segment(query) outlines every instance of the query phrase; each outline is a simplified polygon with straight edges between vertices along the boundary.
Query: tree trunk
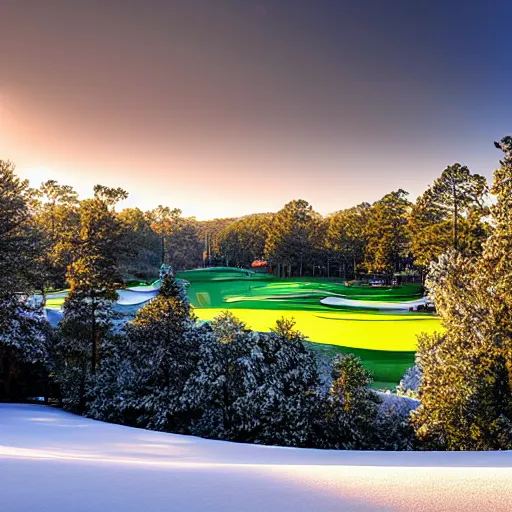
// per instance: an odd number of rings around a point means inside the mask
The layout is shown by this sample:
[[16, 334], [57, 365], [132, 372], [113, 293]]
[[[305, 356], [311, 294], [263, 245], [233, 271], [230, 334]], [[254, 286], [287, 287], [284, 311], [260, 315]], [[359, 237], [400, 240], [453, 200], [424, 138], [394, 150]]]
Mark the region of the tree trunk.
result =
[[79, 393], [79, 412], [82, 413], [85, 411], [85, 387], [86, 371], [85, 364], [83, 364], [82, 367], [82, 372], [80, 380]]
[[456, 252], [457, 250], [458, 252], [458, 208], [456, 191], [454, 182], [453, 184], [452, 182], [452, 189], [454, 205], [453, 231], [453, 246]]
[[92, 346], [91, 371], [94, 376], [96, 369], [97, 347], [96, 319], [95, 316], [95, 308], [94, 297], [92, 297], [92, 315], [91, 324]]

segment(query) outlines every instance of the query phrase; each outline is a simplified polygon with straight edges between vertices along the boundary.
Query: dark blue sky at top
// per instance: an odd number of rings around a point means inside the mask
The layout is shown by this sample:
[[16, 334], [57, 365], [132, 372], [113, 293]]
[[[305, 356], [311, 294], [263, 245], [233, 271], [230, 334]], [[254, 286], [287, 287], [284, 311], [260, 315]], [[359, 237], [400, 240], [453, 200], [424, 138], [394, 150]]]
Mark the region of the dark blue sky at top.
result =
[[[20, 133], [15, 136], [0, 121], [0, 149], [27, 168], [39, 161], [58, 170], [70, 165], [78, 183], [87, 184], [98, 176], [110, 176], [132, 190], [144, 164], [147, 193], [137, 196], [145, 206], [166, 200], [151, 182], [174, 183], [181, 189], [178, 196], [168, 191], [168, 204], [184, 200], [198, 216], [215, 216], [219, 205], [187, 186], [191, 175], [209, 187], [218, 187], [220, 203], [233, 205], [219, 214], [275, 209], [293, 197], [305, 197], [324, 213], [363, 200], [375, 200], [392, 189], [407, 188], [415, 198], [447, 165], [459, 160], [489, 177], [499, 158], [492, 141], [512, 132], [512, 1], [321, 0], [140, 0], [106, 1], [0, 0], [0, 105], [14, 117]], [[271, 195], [245, 199], [238, 204], [233, 198], [255, 173], [277, 186]], [[194, 199], [202, 203], [202, 209], [194, 209]], [[26, 137], [27, 127], [39, 126]]]

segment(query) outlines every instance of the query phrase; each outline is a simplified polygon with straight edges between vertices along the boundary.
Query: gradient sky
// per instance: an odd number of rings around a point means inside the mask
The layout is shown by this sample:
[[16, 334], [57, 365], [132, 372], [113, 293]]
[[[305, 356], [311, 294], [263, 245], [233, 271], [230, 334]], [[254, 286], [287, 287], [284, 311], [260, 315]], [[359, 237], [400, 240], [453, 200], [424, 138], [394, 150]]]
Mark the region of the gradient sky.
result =
[[366, 201], [373, 202], [389, 191], [404, 187], [414, 200], [448, 164], [459, 161], [490, 178], [500, 156], [492, 142], [512, 132], [512, 1], [327, 0], [66, 0], [0, 0], [0, 158], [15, 161], [19, 174], [30, 178], [34, 185], [49, 177], [74, 186], [85, 197], [96, 183], [127, 188], [131, 196], [123, 205], [150, 208], [162, 203], [202, 219], [277, 210], [290, 199], [304, 198], [323, 214]]

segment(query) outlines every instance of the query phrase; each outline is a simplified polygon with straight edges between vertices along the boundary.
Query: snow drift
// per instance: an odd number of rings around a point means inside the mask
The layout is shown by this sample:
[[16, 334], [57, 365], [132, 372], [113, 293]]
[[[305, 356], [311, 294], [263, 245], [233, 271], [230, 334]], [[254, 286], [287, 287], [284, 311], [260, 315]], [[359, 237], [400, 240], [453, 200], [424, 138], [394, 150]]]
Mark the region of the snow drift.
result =
[[286, 512], [346, 510], [455, 511], [481, 510], [512, 511], [510, 484], [512, 480], [512, 452], [447, 452], [364, 452], [300, 449], [239, 444], [143, 430], [98, 422], [44, 406], [0, 404], [0, 473], [2, 509], [11, 512], [83, 512], [191, 511], [247, 511]]

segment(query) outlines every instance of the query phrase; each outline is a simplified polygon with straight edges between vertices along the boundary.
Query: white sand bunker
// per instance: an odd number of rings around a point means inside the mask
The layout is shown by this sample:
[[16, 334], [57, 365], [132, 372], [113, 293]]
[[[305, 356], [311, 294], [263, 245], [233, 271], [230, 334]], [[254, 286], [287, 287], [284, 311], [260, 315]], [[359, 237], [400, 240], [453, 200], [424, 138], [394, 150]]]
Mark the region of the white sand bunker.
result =
[[418, 306], [427, 304], [427, 297], [425, 297], [411, 301], [399, 302], [385, 302], [373, 301], [355, 300], [339, 297], [327, 297], [320, 300], [320, 303], [328, 306], [349, 307], [367, 308], [383, 310], [402, 310], [409, 311], [410, 309], [417, 310]]

